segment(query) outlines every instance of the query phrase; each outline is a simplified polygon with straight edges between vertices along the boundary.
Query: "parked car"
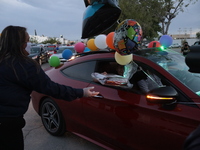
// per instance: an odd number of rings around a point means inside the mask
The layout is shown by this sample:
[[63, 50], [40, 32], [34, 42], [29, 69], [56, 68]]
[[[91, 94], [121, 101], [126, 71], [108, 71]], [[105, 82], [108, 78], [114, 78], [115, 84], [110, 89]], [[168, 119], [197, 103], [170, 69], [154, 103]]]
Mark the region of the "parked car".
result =
[[172, 48], [181, 48], [181, 45], [178, 43], [174, 43], [170, 46], [168, 47]]
[[59, 46], [59, 48], [54, 52], [55, 53], [50, 56], [56, 56], [63, 62], [64, 60], [64, 62], [67, 60], [63, 59], [63, 58], [62, 54], [64, 50], [68, 49], [72, 51], [73, 55], [76, 55], [76, 49], [75, 51], [74, 46]]
[[32, 46], [30, 50], [30, 52], [29, 57], [35, 60], [41, 65], [43, 63], [48, 62], [49, 56], [50, 56], [47, 50], [46, 51], [43, 47], [39, 46]]
[[44, 48], [47, 50], [50, 56], [56, 52], [56, 45], [46, 45]]
[[[106, 70], [102, 65], [105, 62], [109, 64], [116, 63], [115, 58], [115, 51], [95, 51], [77, 54], [75, 59], [64, 63], [61, 67], [57, 68], [51, 67], [45, 73], [55, 82], [76, 88], [83, 88], [91, 86], [95, 87], [95, 91], [101, 92], [98, 96], [79, 98], [71, 102], [53, 98], [47, 95], [41, 94], [34, 91], [31, 95], [34, 109], [40, 116], [46, 130], [51, 134], [55, 136], [61, 135], [68, 131], [88, 140], [106, 149], [121, 149], [125, 150], [140, 149], [144, 149], [153, 150], [157, 149], [164, 150], [181, 150], [185, 139], [193, 130], [197, 128], [200, 123], [200, 74], [190, 73], [186, 64], [183, 56], [176, 52], [169, 49], [161, 51], [156, 48], [144, 49], [139, 51], [133, 55], [133, 62], [139, 66], [148, 68], [160, 78], [165, 86], [154, 89], [147, 94], [143, 94], [134, 84], [132, 88], [124, 86], [116, 85], [102, 84], [92, 79], [91, 74], [97, 72], [101, 73]], [[111, 65], [106, 65], [108, 72], [112, 69]]]
[[196, 41], [193, 45], [200, 45], [200, 41]]

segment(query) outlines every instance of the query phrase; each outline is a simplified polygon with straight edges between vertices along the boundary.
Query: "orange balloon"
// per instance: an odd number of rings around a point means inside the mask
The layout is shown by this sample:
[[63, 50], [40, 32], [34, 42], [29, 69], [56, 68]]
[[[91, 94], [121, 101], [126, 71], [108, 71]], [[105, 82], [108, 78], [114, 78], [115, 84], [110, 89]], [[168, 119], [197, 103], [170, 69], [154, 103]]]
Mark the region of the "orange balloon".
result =
[[110, 32], [107, 36], [106, 38], [106, 42], [109, 48], [113, 49], [114, 50], [115, 50], [114, 43], [114, 32]]
[[90, 50], [95, 51], [98, 49], [95, 44], [94, 41], [94, 39], [91, 39], [87, 41], [87, 46]]

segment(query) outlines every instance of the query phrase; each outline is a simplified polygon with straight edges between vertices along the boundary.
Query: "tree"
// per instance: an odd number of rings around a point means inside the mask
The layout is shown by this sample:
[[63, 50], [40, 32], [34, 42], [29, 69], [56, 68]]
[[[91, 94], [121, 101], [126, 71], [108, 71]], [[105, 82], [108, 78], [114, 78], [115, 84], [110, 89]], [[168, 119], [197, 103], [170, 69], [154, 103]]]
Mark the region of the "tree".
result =
[[[186, 1], [180, 0], [119, 0], [119, 5], [122, 11], [122, 12], [119, 18], [119, 21], [122, 21], [126, 19], [135, 19], [142, 26], [143, 34], [143, 38], [152, 39], [159, 36], [158, 35], [159, 31], [162, 35], [168, 34], [168, 30], [172, 20], [173, 19], [180, 13], [178, 12], [183, 12], [185, 7], [188, 7], [191, 3], [194, 4], [194, 3], [199, 0], [190, 0]], [[109, 32], [114, 31], [116, 27], [119, 24], [115, 23], [112, 27], [104, 32], [108, 34]]]
[[162, 11], [158, 11], [158, 12], [159, 13], [155, 14], [158, 18], [160, 23], [161, 23], [161, 33], [164, 35], [168, 34], [168, 30], [171, 23], [172, 19], [174, 19], [179, 13], [184, 11], [184, 8], [188, 7], [191, 3], [194, 4], [199, 0], [186, 0], [188, 1], [180, 0], [157, 0], [161, 3], [161, 7], [159, 7], [163, 10]]
[[143, 38], [151, 39], [158, 36], [158, 32], [162, 31], [159, 25], [159, 21], [155, 16], [155, 15], [157, 12], [158, 11], [157, 8], [160, 8], [160, 2], [159, 4], [158, 0], [130, 0], [124, 1], [126, 0], [120, 0], [119, 3], [120, 7], [122, 11], [120, 18], [119, 18], [121, 21], [127, 19], [134, 19], [142, 26], [143, 34]]
[[196, 38], [200, 39], [200, 31], [196, 33]]
[[61, 41], [58, 41], [55, 37], [53, 38], [49, 37], [49, 38], [41, 43], [45, 44], [50, 43], [50, 44], [59, 43]]
[[36, 37], [32, 37], [28, 40], [32, 43], [34, 43], [38, 44], [39, 43], [36, 39]]

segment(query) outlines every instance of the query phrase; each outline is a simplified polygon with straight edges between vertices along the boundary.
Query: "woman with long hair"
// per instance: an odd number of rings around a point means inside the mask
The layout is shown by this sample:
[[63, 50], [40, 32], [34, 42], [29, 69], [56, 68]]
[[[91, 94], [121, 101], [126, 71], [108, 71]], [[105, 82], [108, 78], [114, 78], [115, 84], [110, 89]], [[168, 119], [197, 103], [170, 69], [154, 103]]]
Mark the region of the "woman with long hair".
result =
[[53, 97], [58, 99], [62, 99], [68, 101], [74, 100], [79, 97], [88, 97], [97, 95], [100, 92], [90, 91], [95, 87], [90, 87], [81, 89], [77, 89], [67, 86], [61, 85], [52, 81], [45, 73], [37, 62], [28, 57], [28, 53], [25, 49], [29, 40], [29, 35], [27, 32], [25, 27], [15, 26], [7, 26], [2, 32], [0, 38], [0, 102], [0, 150], [24, 150], [24, 143], [22, 129], [25, 125], [25, 121], [23, 116], [26, 112], [28, 108], [31, 99], [30, 95], [32, 91], [36, 91]]

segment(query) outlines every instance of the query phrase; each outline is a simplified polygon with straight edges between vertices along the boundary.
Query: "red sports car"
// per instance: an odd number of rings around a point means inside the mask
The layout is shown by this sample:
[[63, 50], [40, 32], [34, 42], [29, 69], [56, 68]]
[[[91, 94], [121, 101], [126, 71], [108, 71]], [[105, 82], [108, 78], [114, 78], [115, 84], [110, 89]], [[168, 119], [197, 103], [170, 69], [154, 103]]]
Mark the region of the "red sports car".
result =
[[53, 98], [36, 92], [32, 92], [32, 101], [34, 109], [41, 117], [44, 126], [49, 133], [56, 136], [61, 135], [67, 131], [72, 132], [106, 149], [125, 150], [131, 149], [154, 150], [181, 150], [186, 137], [200, 124], [200, 74], [190, 73], [182, 55], [171, 50], [160, 51], [156, 49], [144, 49], [133, 54], [133, 62], [137, 65], [132, 66], [132, 70], [138, 67], [146, 68], [158, 76], [161, 80], [164, 86], [152, 89], [147, 93], [143, 93], [138, 87], [134, 77], [135, 71], [132, 71], [130, 82], [131, 87], [126, 84], [115, 84], [116, 82], [109, 84], [102, 84], [106, 82], [99, 82], [92, 77], [92, 74], [97, 73], [106, 72], [110, 74], [116, 74], [115, 69], [116, 63], [115, 56], [115, 52], [104, 51], [88, 52], [77, 55], [75, 59], [65, 62], [60, 68], [51, 68], [45, 72], [53, 81], [76, 88], [82, 88], [90, 86], [94, 86], [96, 91], [101, 92], [98, 96], [87, 98], [80, 98], [70, 102]]

